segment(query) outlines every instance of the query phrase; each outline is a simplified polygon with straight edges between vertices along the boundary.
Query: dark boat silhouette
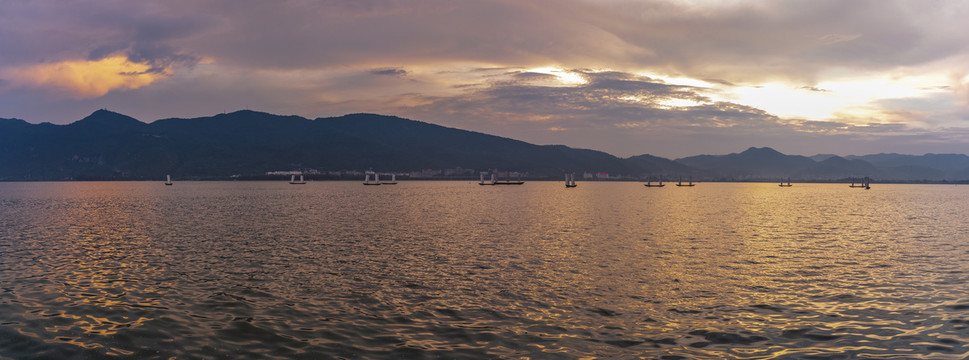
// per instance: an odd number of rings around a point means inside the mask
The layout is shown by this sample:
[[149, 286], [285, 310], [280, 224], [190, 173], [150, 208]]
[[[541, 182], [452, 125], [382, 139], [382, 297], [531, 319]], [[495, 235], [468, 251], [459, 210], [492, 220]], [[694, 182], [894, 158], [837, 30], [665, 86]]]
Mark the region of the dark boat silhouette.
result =
[[682, 177], [680, 177], [678, 182], [675, 186], [679, 186], [692, 187], [696, 185], [692, 182], [692, 177], [689, 178], [689, 182], [687, 184], [683, 184], [682, 181]]
[[867, 190], [870, 189], [870, 177], [867, 177], [867, 176], [862, 179], [862, 183], [857, 185], [856, 186], [855, 181], [853, 178], [851, 185], [848, 187], [855, 188], [863, 188]]
[[661, 187], [665, 186], [665, 184], [663, 184], [663, 182], [661, 175], [658, 179], [658, 183], [656, 184], [652, 184], [651, 181], [651, 177], [647, 178], [647, 183], [643, 185], [647, 187]]
[[524, 181], [520, 180], [520, 178], [517, 180], [498, 180], [496, 177], [497, 169], [491, 173], [490, 180], [486, 181], [484, 178], [485, 171], [480, 173], [480, 180], [479, 185], [519, 185], [524, 184]]

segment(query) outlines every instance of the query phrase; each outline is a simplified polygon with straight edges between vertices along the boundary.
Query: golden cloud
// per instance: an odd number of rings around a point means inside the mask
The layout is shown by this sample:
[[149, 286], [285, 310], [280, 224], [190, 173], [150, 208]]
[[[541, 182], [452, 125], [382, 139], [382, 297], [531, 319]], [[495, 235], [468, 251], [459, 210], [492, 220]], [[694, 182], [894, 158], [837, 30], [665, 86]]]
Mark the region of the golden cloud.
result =
[[0, 78], [5, 79], [10, 87], [21, 87], [61, 91], [78, 98], [98, 97], [117, 89], [134, 89], [146, 86], [166, 76], [164, 73], [151, 71], [149, 64], [130, 62], [125, 56], [114, 56], [95, 61], [83, 60], [76, 60], [0, 69]]

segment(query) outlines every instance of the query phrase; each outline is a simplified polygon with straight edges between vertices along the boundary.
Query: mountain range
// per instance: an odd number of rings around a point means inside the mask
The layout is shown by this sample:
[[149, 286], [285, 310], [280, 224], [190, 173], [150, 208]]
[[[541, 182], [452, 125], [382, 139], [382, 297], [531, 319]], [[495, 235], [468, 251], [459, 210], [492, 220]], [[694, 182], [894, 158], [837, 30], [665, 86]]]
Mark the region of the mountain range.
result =
[[476, 171], [495, 169], [527, 173], [530, 178], [559, 178], [563, 172], [589, 173], [599, 177], [608, 172], [610, 178], [643, 179], [648, 176], [689, 177], [699, 180], [773, 181], [789, 177], [796, 180], [836, 181], [866, 176], [889, 181], [961, 181], [969, 179], [969, 156], [961, 154], [936, 154], [916, 155], [884, 154], [857, 156], [816, 155], [811, 157], [784, 154], [769, 148], [750, 148], [743, 152], [724, 155], [701, 155], [672, 160], [647, 154], [621, 158], [599, 151], [556, 145], [536, 145], [512, 139], [390, 116], [371, 114], [352, 114], [338, 117], [310, 119], [245, 110], [208, 117], [164, 119], [146, 123], [116, 112], [100, 110], [69, 125], [33, 124], [17, 119], [0, 119], [0, 181], [38, 180], [157, 180], [168, 174], [185, 179], [265, 178], [267, 173], [285, 171], [316, 173], [346, 170], [406, 173], [426, 169], [464, 169], [466, 177], [476, 177]]

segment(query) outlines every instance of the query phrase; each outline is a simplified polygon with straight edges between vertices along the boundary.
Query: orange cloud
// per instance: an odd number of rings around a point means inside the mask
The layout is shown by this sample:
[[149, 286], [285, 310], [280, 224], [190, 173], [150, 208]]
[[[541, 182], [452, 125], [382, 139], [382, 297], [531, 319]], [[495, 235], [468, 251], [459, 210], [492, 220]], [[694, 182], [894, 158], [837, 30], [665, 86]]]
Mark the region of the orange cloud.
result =
[[95, 61], [83, 60], [76, 60], [0, 69], [0, 77], [7, 81], [10, 87], [21, 87], [62, 91], [78, 98], [98, 97], [117, 89], [134, 89], [146, 86], [164, 77], [165, 73], [157, 72], [150, 72], [151, 67], [147, 64], [130, 62], [125, 56], [114, 56]]

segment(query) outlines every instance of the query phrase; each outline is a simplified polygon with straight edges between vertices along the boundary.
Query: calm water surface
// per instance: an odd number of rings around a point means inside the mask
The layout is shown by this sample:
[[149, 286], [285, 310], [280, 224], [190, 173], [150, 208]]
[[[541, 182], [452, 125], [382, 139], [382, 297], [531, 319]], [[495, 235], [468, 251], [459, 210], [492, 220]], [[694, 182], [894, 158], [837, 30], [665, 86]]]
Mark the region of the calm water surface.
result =
[[403, 182], [395, 186], [366, 187], [357, 182], [313, 182], [300, 186], [263, 182], [179, 182], [167, 188], [160, 182], [114, 182], [106, 183], [0, 183], [0, 358], [450, 358], [802, 358], [959, 359], [969, 355], [969, 186], [876, 184], [870, 191], [849, 188], [843, 184], [796, 184], [790, 189], [771, 184], [702, 183], [693, 188], [647, 188], [638, 183], [583, 183], [571, 190], [556, 182], [529, 182], [521, 186], [481, 186], [467, 182]]

